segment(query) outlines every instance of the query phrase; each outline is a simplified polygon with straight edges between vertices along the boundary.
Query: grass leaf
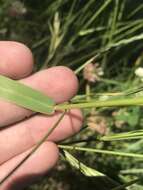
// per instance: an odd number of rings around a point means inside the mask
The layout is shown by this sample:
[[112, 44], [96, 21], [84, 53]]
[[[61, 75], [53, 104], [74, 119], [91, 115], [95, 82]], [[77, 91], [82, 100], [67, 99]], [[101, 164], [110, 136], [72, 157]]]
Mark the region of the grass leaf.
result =
[[81, 173], [82, 173], [86, 176], [92, 177], [95, 176], [105, 176], [104, 174], [100, 172], [85, 165], [79, 161], [67, 151], [65, 150], [64, 149], [64, 154], [66, 159], [70, 164], [72, 166], [77, 169], [81, 171]]
[[[63, 153], [64, 151], [64, 157], [69, 163], [69, 164], [78, 170], [80, 170], [81, 173], [88, 177], [94, 177], [94, 180], [97, 180], [97, 186], [101, 186], [98, 183], [99, 182], [103, 183], [102, 184], [102, 188], [107, 190], [111, 189], [111, 187], [117, 187], [120, 185], [115, 181], [111, 179], [111, 178], [104, 174], [94, 169], [87, 166], [80, 161], [76, 159], [73, 155], [71, 155], [68, 151], [64, 150]], [[104, 188], [103, 187], [104, 185]]]
[[8, 78], [4, 76], [0, 75], [0, 98], [15, 103], [15, 104], [31, 110], [35, 112], [38, 112], [46, 114], [50, 114], [54, 112], [54, 106], [55, 104], [53, 100], [40, 92], [29, 87], [21, 83]]
[[125, 140], [138, 139], [143, 138], [143, 130], [136, 130], [134, 131], [121, 133], [109, 135], [101, 137], [100, 140], [107, 141], [121, 140]]
[[97, 153], [101, 154], [105, 154], [113, 156], [117, 156], [130, 157], [136, 159], [143, 159], [143, 154], [131, 153], [118, 151], [114, 150], [115, 151], [109, 150], [105, 150], [101, 149], [103, 150], [99, 149], [84, 147], [76, 146], [60, 145], [59, 145], [59, 148], [70, 150], [74, 150], [86, 152]]
[[138, 182], [139, 180], [140, 179], [136, 179], [134, 180], [133, 180], [129, 182], [127, 182], [127, 183], [114, 188], [111, 189], [113, 190], [124, 190], [122, 189], [130, 186]]

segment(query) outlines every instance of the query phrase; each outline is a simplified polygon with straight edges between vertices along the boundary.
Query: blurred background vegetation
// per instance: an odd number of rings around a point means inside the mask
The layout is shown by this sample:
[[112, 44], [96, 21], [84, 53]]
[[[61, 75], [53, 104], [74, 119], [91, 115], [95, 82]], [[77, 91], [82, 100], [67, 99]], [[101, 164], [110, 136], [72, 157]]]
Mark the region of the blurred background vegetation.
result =
[[[90, 64], [84, 67], [84, 72], [79, 72], [78, 75], [80, 83], [80, 87], [79, 94], [86, 94], [91, 93], [96, 94], [100, 93], [104, 95], [100, 98], [108, 98], [106, 92], [122, 92], [128, 89], [133, 89], [142, 85], [142, 74], [140, 74], [143, 66], [143, 1], [123, 0], [24, 0], [0, 0], [0, 40], [13, 40], [21, 42], [27, 45], [33, 52], [35, 59], [35, 71], [45, 68], [58, 65], [64, 65], [69, 67], [74, 70], [78, 69], [88, 60], [97, 55], [99, 56], [92, 60]], [[122, 132], [138, 130], [143, 128], [142, 108], [136, 106], [132, 107], [100, 109], [89, 109], [84, 111], [85, 119], [84, 130], [74, 137], [62, 143], [66, 143], [71, 144], [78, 141], [82, 142], [81, 146], [92, 147], [107, 150], [119, 150], [123, 152], [131, 152], [135, 154], [143, 154], [143, 139], [105, 142], [98, 142], [96, 137], [115, 132]], [[143, 175], [143, 165], [142, 160], [132, 158], [102, 154], [97, 154], [76, 151], [74, 154], [76, 158], [91, 167], [107, 175], [118, 183], [122, 184], [134, 179]], [[104, 190], [112, 189], [110, 185], [100, 179], [93, 177], [86, 177], [77, 170], [73, 168], [62, 158], [55, 169], [41, 180], [38, 184], [31, 186], [26, 190], [61, 190], [100, 189]], [[139, 182], [129, 187], [130, 190], [143, 190], [143, 182], [141, 179]], [[136, 71], [140, 68], [140, 72]]]

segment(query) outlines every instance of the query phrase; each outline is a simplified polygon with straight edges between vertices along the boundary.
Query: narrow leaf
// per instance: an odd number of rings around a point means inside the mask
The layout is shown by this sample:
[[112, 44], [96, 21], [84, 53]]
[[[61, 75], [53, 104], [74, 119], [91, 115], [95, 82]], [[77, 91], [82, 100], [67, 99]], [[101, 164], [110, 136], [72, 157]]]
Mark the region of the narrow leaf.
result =
[[102, 154], [106, 154], [114, 156], [120, 156], [127, 157], [131, 157], [135, 159], [143, 159], [143, 154], [131, 153], [118, 151], [114, 150], [115, 151], [108, 150], [89, 148], [77, 146], [62, 145], [58, 145], [58, 147], [63, 149], [70, 150], [75, 150], [87, 152], [90, 152]]
[[23, 107], [31, 110], [35, 112], [38, 112], [46, 114], [50, 114], [54, 112], [54, 106], [55, 104], [53, 100], [40, 92], [29, 87], [21, 83], [8, 78], [4, 76], [0, 75], [0, 98], [11, 102]]
[[143, 130], [136, 130], [134, 131], [121, 133], [109, 135], [101, 137], [100, 140], [107, 141], [123, 140], [140, 139], [143, 138]]
[[123, 188], [125, 188], [129, 187], [134, 184], [138, 182], [139, 180], [140, 179], [137, 179], [133, 180], [124, 184], [114, 188], [111, 189], [114, 190], [123, 190]]
[[77, 169], [81, 171], [81, 173], [82, 173], [86, 176], [91, 176], [89, 177], [98, 176], [105, 176], [104, 174], [100, 172], [85, 165], [79, 161], [67, 151], [64, 150], [64, 154], [66, 159], [70, 164], [72, 166]]
[[111, 189], [111, 188], [119, 186], [119, 184], [115, 181], [110, 178], [106, 175], [94, 169], [87, 166], [80, 161], [76, 159], [73, 155], [71, 155], [68, 151], [64, 150], [64, 157], [69, 163], [69, 164], [78, 170], [80, 170], [81, 173], [88, 177], [94, 177], [94, 182], [96, 179], [96, 185], [97, 185], [100, 190], [102, 185], [102, 189], [107, 190]]
[[132, 175], [136, 174], [134, 175], [143, 175], [143, 168], [130, 168], [132, 169], [121, 170], [120, 173], [124, 175], [132, 174]]

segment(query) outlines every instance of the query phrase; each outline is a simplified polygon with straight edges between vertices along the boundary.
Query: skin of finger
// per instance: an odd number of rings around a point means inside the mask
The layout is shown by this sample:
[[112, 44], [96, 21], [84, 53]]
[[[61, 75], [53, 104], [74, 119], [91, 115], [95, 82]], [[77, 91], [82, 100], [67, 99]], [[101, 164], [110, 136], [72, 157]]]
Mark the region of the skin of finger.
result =
[[[24, 122], [22, 122], [11, 127], [1, 131], [0, 136], [0, 164], [1, 164], [13, 157], [25, 151], [31, 147], [35, 144], [41, 139], [43, 138], [43, 137], [55, 123], [61, 115], [61, 113], [57, 113], [52, 116], [46, 117], [48, 116], [42, 115], [36, 115]], [[56, 128], [51, 134], [48, 139], [50, 141], [59, 141], [69, 137], [76, 133], [81, 129], [83, 118], [81, 111], [77, 109], [75, 109], [68, 112]]]
[[[59, 103], [70, 100], [77, 92], [78, 88], [78, 82], [77, 78], [73, 72], [73, 71], [66, 67], [62, 66], [58, 66], [56, 67], [52, 67], [52, 68], [40, 71], [20, 81], [21, 82], [35, 89], [40, 91], [46, 95], [50, 97], [57, 103]], [[6, 126], [10, 124], [12, 124], [28, 117], [32, 114], [32, 111], [26, 109], [18, 106], [6, 101], [0, 100], [0, 108], [1, 106], [0, 113], [0, 127]]]
[[28, 47], [21, 43], [12, 41], [0, 41], [0, 74], [3, 75], [7, 76], [14, 79], [19, 79], [23, 78], [27, 76], [32, 72], [33, 68], [33, 57], [32, 53]]
[[[48, 171], [55, 165], [57, 161], [59, 156], [59, 152], [57, 147], [54, 143], [50, 142], [45, 142], [21, 167], [9, 178], [3, 184], [0, 188], [2, 190], [17, 190], [21, 189], [21, 190], [26, 186], [34, 182], [40, 177], [44, 175]], [[4, 164], [0, 166], [0, 180], [4, 178], [18, 163], [28, 154], [30, 150], [27, 151], [10, 160]]]

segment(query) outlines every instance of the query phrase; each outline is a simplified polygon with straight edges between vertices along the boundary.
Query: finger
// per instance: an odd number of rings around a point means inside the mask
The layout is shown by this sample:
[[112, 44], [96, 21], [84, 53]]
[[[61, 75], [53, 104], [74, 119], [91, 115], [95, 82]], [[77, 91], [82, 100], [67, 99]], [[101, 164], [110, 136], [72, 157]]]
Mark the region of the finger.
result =
[[[45, 135], [49, 130], [56, 122], [61, 115], [61, 113], [56, 113], [55, 115], [48, 117], [40, 114], [36, 116], [31, 117], [31, 118], [24, 122], [22, 122], [11, 127], [1, 131], [0, 136], [0, 164], [19, 154], [28, 149], [38, 142], [39, 140], [45, 136]], [[48, 140], [53, 141], [57, 141], [62, 140], [74, 134], [79, 131], [82, 125], [83, 116], [82, 115], [81, 111], [77, 109], [74, 109], [66, 114], [62, 120], [56, 128], [49, 137]]]
[[30, 49], [23, 44], [17, 42], [7, 41], [0, 41], [0, 74], [3, 75], [10, 77], [14, 79], [19, 79], [27, 76], [32, 72], [33, 66], [33, 57], [31, 52]]
[[[0, 188], [2, 190], [9, 190], [24, 189], [22, 188], [32, 183], [40, 177], [42, 176], [53, 167], [56, 163], [58, 159], [59, 154], [57, 146], [53, 143], [49, 142], [45, 142], [25, 163], [20, 166], [18, 170], [16, 170], [12, 176], [6, 180]], [[18, 163], [31, 151], [29, 150], [27, 151], [16, 157], [15, 157], [4, 164], [0, 166], [0, 180], [2, 180]]]
[[[53, 99], [58, 103], [62, 102], [67, 101], [73, 97], [77, 92], [78, 86], [78, 81], [76, 77], [72, 71], [66, 67], [61, 66], [55, 67], [49, 69], [38, 72], [31, 76], [19, 81], [29, 86], [42, 92]], [[23, 108], [15, 105], [11, 103], [4, 101], [0, 100], [0, 126], [5, 126], [21, 120], [31, 115], [32, 111]]]

